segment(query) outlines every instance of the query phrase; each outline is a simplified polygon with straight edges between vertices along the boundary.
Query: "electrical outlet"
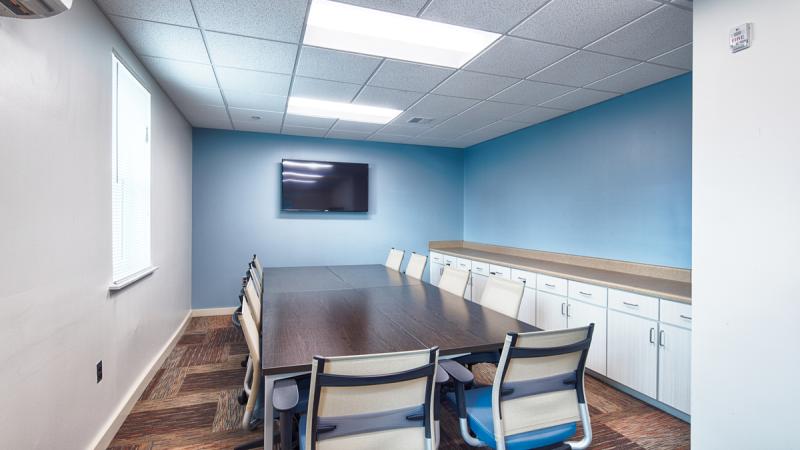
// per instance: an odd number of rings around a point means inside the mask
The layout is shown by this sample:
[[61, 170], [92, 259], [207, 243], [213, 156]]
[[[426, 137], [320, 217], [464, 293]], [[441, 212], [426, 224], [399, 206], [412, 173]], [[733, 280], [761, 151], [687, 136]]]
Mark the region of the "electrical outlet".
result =
[[102, 360], [97, 363], [96, 368], [96, 377], [97, 383], [101, 383], [103, 376], [103, 365]]

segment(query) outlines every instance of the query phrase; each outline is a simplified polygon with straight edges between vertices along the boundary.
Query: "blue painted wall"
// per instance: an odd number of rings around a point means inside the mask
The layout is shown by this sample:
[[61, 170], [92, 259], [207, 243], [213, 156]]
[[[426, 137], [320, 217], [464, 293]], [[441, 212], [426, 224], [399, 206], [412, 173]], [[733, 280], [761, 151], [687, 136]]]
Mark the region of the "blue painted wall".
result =
[[471, 147], [465, 152], [464, 239], [478, 242], [686, 268], [691, 268], [691, 75], [684, 75], [559, 118]]
[[[390, 247], [426, 253], [429, 240], [459, 239], [463, 233], [463, 156], [461, 150], [405, 145], [351, 141], [201, 129], [195, 129], [193, 136], [193, 308], [206, 308], [238, 305], [236, 295], [246, 262], [252, 253], [258, 253], [265, 266], [383, 263]], [[370, 213], [281, 213], [280, 208], [280, 160], [290, 158], [370, 163]]]

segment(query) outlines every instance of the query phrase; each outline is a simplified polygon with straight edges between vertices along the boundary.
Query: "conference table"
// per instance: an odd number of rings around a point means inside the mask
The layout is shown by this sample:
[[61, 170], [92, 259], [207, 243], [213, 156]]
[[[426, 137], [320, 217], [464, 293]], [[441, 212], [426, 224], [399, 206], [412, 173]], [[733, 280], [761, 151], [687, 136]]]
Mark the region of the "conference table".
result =
[[508, 332], [525, 332], [539, 330], [534, 326], [496, 312], [382, 265], [333, 266], [265, 268], [263, 274], [262, 343], [262, 367], [264, 378], [264, 442], [272, 442], [273, 424], [272, 394], [275, 381], [311, 372], [312, 357], [318, 354], [325, 357], [406, 351], [439, 346], [440, 358], [450, 358], [474, 352], [495, 350], [501, 347]]

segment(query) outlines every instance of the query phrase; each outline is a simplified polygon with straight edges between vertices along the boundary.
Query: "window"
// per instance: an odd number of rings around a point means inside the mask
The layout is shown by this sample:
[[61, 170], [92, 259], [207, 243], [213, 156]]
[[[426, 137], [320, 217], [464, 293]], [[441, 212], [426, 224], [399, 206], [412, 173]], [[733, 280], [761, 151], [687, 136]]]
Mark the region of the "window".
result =
[[152, 271], [150, 248], [151, 229], [150, 190], [150, 94], [117, 57], [113, 57], [112, 128], [112, 224], [113, 272], [112, 289], [118, 289], [127, 285]]

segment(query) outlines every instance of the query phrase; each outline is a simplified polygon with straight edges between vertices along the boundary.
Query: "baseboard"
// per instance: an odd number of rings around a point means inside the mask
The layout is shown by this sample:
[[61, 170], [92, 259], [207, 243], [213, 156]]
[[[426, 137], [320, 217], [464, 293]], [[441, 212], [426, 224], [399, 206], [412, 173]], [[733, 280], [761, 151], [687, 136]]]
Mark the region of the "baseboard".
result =
[[222, 307], [218, 308], [210, 308], [192, 309], [192, 317], [222, 316], [227, 315], [232, 315], [238, 307]]
[[136, 383], [129, 393], [126, 400], [112, 417], [90, 447], [96, 450], [106, 449], [146, 388], [177, 343], [188, 325], [190, 320], [193, 316], [193, 312], [189, 311], [181, 324], [170, 338], [150, 365], [142, 375], [138, 383]]

